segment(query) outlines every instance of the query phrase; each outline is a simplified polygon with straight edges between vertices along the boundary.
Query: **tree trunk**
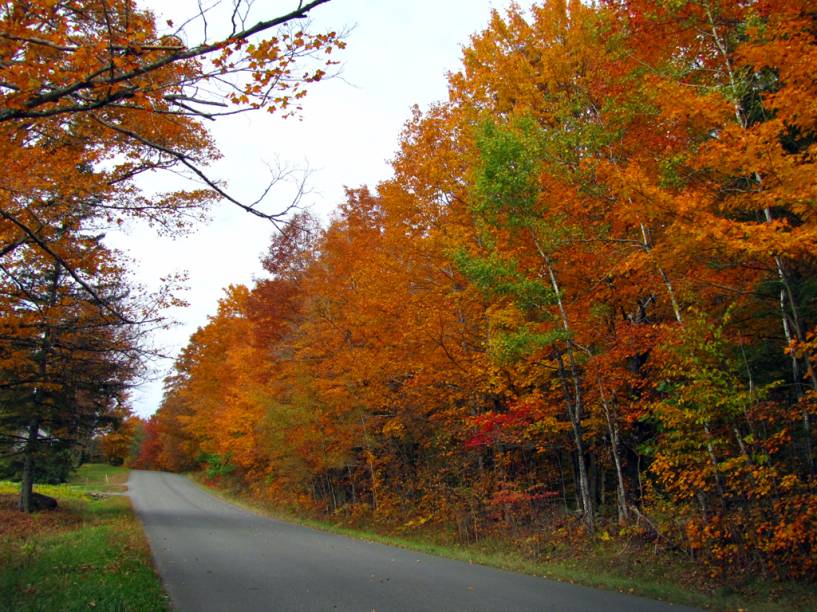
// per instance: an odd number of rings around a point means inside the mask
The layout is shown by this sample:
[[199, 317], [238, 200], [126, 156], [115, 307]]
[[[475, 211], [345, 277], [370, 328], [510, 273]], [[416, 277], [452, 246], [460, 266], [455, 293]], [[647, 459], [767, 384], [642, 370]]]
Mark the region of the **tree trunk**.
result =
[[32, 505], [32, 499], [34, 475], [34, 455], [36, 452], [38, 443], [39, 425], [36, 416], [29, 424], [24, 450], [24, 457], [19, 506], [19, 510], [30, 514], [33, 510]]
[[[24, 459], [19, 506], [20, 510], [28, 513], [32, 512], [32, 498], [34, 474], [34, 457], [38, 446], [40, 422], [42, 417], [43, 397], [43, 391], [42, 387], [46, 382], [48, 371], [48, 358], [53, 339], [51, 329], [47, 328], [43, 333], [38, 360], [38, 372], [39, 378], [38, 385], [33, 391], [33, 397], [32, 401], [34, 412], [28, 427], [27, 437], [24, 449]], [[49, 292], [49, 305], [56, 304], [61, 272], [60, 264], [55, 262]]]
[[355, 505], [357, 502], [356, 490], [354, 476], [350, 465], [347, 465], [347, 473], [349, 480], [351, 491], [351, 499], [352, 505]]
[[583, 438], [583, 430], [579, 413], [579, 408], [574, 401], [572, 401], [568, 382], [561, 353], [557, 353], [557, 357], [559, 376], [561, 380], [566, 401], [568, 416], [571, 424], [576, 452], [576, 466], [578, 474], [578, 485], [577, 498], [584, 517], [585, 524], [590, 532], [594, 532], [595, 524], [594, 509], [590, 493]]
[[337, 511], [338, 503], [334, 487], [330, 476], [326, 473], [325, 478], [329, 493], [330, 493], [332, 504], [332, 510], [333, 512]]
[[612, 414], [605, 395], [603, 387], [599, 381], [600, 393], [610, 436], [610, 443], [616, 471], [617, 481], [617, 499], [619, 522], [625, 522], [629, 521], [629, 512], [623, 473], [621, 464], [620, 449], [618, 430], [618, 424], [613, 414]]
[[[779, 255], [775, 255], [774, 260], [781, 287], [779, 298], [782, 324], [787, 345], [790, 346], [794, 339], [801, 343], [805, 342], [804, 329], [797, 304], [783, 264], [783, 260]], [[805, 462], [809, 475], [813, 476], [815, 471], [813, 453], [811, 442], [812, 435], [810, 417], [808, 406], [804, 404], [801, 411], [805, 443], [804, 448]], [[795, 352], [791, 350], [792, 375], [797, 402], [804, 396], [802, 388], [804, 376], [800, 369], [798, 358]], [[805, 356], [805, 372], [813, 389], [817, 392], [817, 377], [808, 355]], [[772, 222], [771, 210], [767, 207], [763, 212], [768, 223]], [[791, 317], [791, 326], [789, 322], [789, 313]], [[788, 309], [786, 305], [788, 301]]]
[[558, 450], [555, 453], [559, 469], [560, 481], [560, 489], [564, 507], [566, 514], [569, 510], [565, 479], [563, 464], [561, 454]]
[[725, 509], [726, 501], [725, 491], [721, 480], [719, 462], [715, 453], [711, 431], [708, 419], [703, 423], [706, 436], [706, 446], [713, 472], [713, 476], [719, 498], [720, 507], [722, 511]]
[[370, 475], [371, 489], [372, 509], [376, 512], [378, 505], [377, 484], [377, 480], [374, 462], [374, 455], [367, 430], [365, 418], [361, 417], [360, 419], [366, 447], [366, 453], [367, 464], [369, 468]]
[[[554, 291], [563, 329], [568, 336], [566, 344], [570, 379], [570, 384], [566, 375], [561, 352], [558, 353], [559, 375], [562, 382], [576, 447], [579, 476], [579, 483], [584, 521], [591, 534], [595, 528], [594, 504], [590, 493], [583, 440], [582, 416], [583, 408], [581, 381], [573, 344], [570, 325], [561, 295], [559, 283], [549, 257], [535, 235], [531, 234]], [[570, 388], [572, 382], [572, 393]]]
[[[661, 265], [656, 262], [654, 262], [663, 282], [672, 306], [677, 323], [682, 323], [682, 317], [680, 307], [676, 297], [672, 283], [669, 277]], [[653, 247], [650, 235], [651, 233], [643, 223], [639, 223], [642, 235], [642, 247], [645, 252], [650, 253]]]

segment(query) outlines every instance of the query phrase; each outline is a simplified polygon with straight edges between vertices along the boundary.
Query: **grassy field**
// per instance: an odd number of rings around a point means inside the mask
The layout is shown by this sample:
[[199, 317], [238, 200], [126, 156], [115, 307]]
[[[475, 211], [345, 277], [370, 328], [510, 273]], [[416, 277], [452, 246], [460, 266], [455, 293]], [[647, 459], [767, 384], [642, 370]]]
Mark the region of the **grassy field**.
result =
[[536, 551], [517, 541], [487, 538], [467, 545], [457, 542], [453, 534], [441, 533], [432, 529], [416, 530], [410, 533], [391, 533], [381, 528], [344, 524], [342, 517], [335, 521], [303, 517], [280, 509], [249, 496], [224, 479], [217, 487], [208, 482], [204, 474], [192, 474], [193, 479], [218, 496], [261, 514], [344, 536], [366, 540], [478, 564], [545, 577], [565, 582], [603, 588], [706, 609], [757, 612], [787, 612], [817, 610], [817, 591], [813, 584], [781, 583], [763, 579], [729, 576], [714, 578], [705, 572], [701, 566], [680, 555], [657, 549], [654, 545], [634, 540], [600, 538], [594, 541], [559, 542], [556, 538], [539, 542]]
[[126, 490], [127, 469], [103, 465], [84, 465], [70, 483], [62, 485], [37, 485], [35, 491], [58, 498], [59, 510], [26, 515], [16, 510], [18, 484], [0, 481], [0, 611], [71, 611], [86, 610], [159, 612], [170, 609], [169, 602], [151, 565], [149, 549], [140, 524], [132, 512], [128, 498], [115, 495]]

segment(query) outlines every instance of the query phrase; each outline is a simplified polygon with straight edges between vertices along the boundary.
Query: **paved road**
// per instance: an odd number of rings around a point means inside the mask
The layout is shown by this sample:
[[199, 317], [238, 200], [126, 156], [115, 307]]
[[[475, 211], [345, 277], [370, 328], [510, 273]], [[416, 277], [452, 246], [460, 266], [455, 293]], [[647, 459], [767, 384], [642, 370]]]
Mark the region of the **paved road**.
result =
[[129, 482], [130, 494], [146, 529], [157, 567], [178, 612], [239, 611], [349, 611], [364, 612], [441, 611], [445, 612], [579, 610], [643, 612], [676, 611], [683, 608], [617, 593], [576, 586], [435, 557], [378, 544], [355, 540], [265, 518], [219, 500], [181, 476], [158, 472], [132, 471]]

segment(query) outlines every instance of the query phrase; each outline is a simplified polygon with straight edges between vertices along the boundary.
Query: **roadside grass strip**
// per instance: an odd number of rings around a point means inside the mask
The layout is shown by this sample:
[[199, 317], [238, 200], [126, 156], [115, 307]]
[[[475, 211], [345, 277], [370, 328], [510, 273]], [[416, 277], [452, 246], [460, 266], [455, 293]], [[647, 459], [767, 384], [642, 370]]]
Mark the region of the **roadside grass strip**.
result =
[[0, 481], [0, 611], [73, 611], [95, 609], [109, 611], [165, 611], [170, 609], [169, 601], [152, 566], [149, 549], [140, 524], [132, 511], [128, 498], [110, 494], [123, 492], [128, 470], [106, 466], [83, 466], [70, 484], [36, 486], [35, 490], [58, 499], [59, 509], [27, 515], [16, 510], [18, 484]]

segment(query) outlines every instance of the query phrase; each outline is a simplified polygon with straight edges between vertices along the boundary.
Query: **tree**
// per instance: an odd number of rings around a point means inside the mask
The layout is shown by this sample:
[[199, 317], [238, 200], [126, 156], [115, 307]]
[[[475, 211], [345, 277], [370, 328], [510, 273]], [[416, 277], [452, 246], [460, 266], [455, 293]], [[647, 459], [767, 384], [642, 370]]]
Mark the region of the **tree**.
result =
[[[128, 217], [143, 218], [171, 232], [181, 229], [213, 199], [224, 199], [274, 223], [280, 222], [291, 209], [268, 212], [230, 197], [218, 180], [207, 175], [204, 164], [218, 156], [202, 121], [259, 108], [294, 113], [307, 84], [321, 79], [330, 60], [319, 59], [344, 44], [335, 32], [313, 35], [293, 25], [327, 0], [292, 2], [293, 10], [275, 17], [263, 16], [254, 26], [245, 25], [253, 17], [252, 2], [233, 2], [230, 27], [220, 28], [208, 23], [207, 10], [176, 28], [169, 22], [167, 33], [162, 35], [153, 15], [130, 0], [101, 0], [83, 4], [12, 1], [0, 8], [0, 128], [3, 158], [9, 161], [0, 172], [5, 189], [0, 197], [0, 256], [6, 256], [24, 242], [33, 244], [61, 263], [70, 275], [74, 264], [61, 255], [59, 245], [51, 244], [49, 230], [72, 218], [80, 205], [90, 210], [101, 224], [120, 223]], [[155, 170], [183, 170], [205, 186], [156, 196], [143, 195], [133, 182], [136, 176]], [[184, 41], [193, 23], [200, 23], [205, 39], [191, 46]], [[214, 39], [209, 34], [217, 29], [222, 35]]]
[[[60, 449], [74, 446], [91, 437], [96, 427], [115, 422], [123, 410], [129, 388], [136, 380], [139, 368], [148, 352], [143, 341], [156, 307], [160, 306], [161, 296], [152, 296], [153, 304], [138, 303], [126, 282], [123, 269], [98, 236], [75, 234], [71, 258], [83, 266], [75, 265], [72, 275], [60, 264], [35, 247], [24, 245], [7, 255], [0, 269], [2, 296], [0, 307], [3, 334], [0, 343], [4, 362], [0, 415], [0, 430], [5, 450], [23, 458], [20, 509], [29, 511], [36, 459], [44, 448]], [[77, 274], [102, 299], [97, 303], [73, 277]]]
[[99, 442], [100, 451], [103, 459], [112, 465], [123, 465], [136, 458], [133, 454], [134, 444], [139, 433], [139, 429], [142, 425], [140, 419], [125, 409], [120, 409], [120, 414], [115, 415], [116, 419], [107, 432], [100, 437]]

